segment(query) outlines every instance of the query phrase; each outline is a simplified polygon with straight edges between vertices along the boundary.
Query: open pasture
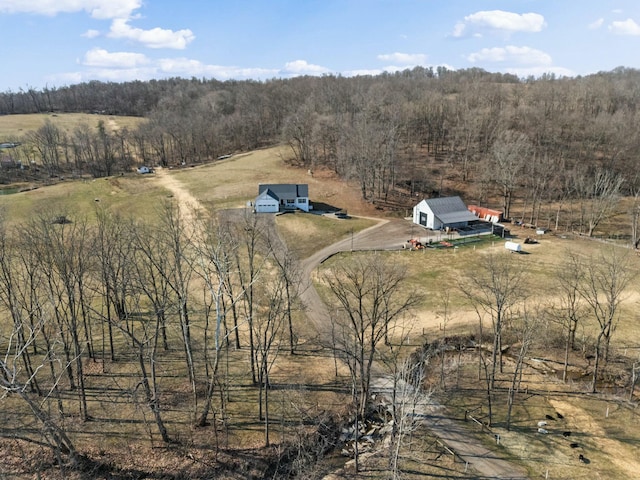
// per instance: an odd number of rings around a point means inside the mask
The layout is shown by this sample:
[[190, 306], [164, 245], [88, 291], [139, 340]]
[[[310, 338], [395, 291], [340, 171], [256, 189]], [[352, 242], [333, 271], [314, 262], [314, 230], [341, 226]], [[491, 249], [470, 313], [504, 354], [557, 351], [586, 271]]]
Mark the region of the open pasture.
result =
[[30, 132], [36, 131], [48, 120], [63, 131], [68, 133], [80, 125], [86, 125], [96, 128], [101, 121], [108, 130], [116, 130], [126, 128], [131, 129], [135, 127], [145, 120], [138, 117], [132, 117], [76, 113], [44, 113], [40, 114], [27, 114], [5, 115], [0, 115], [0, 142], [5, 142], [18, 141]]

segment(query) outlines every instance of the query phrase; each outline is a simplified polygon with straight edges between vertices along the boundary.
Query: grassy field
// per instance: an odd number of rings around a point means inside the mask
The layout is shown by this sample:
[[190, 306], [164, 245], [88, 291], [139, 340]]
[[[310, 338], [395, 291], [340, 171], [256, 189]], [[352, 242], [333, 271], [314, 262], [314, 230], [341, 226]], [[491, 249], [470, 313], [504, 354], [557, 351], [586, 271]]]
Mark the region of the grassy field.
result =
[[45, 114], [32, 114], [6, 115], [0, 116], [0, 143], [19, 140], [25, 136], [28, 132], [37, 130], [48, 120], [63, 131], [70, 132], [79, 125], [85, 124], [91, 127], [97, 127], [99, 122], [103, 122], [108, 129], [135, 128], [140, 122], [145, 120], [138, 117], [130, 117], [73, 113], [61, 113], [55, 114], [47, 113]]
[[[544, 478], [547, 467], [552, 478], [631, 478], [640, 456], [637, 445], [639, 420], [636, 412], [614, 396], [587, 396], [581, 383], [563, 384], [556, 377], [528, 369], [525, 380], [531, 393], [518, 395], [513, 431], [507, 432], [500, 423], [505, 411], [504, 390], [495, 397], [496, 430], [504, 440], [499, 451], [528, 467], [532, 477]], [[283, 147], [239, 155], [218, 163], [168, 171], [199, 203], [210, 210], [245, 207], [257, 194], [258, 183], [309, 183], [311, 201], [347, 210], [352, 215], [372, 216], [379, 212], [359, 199], [358, 189], [337, 180], [331, 172], [309, 172], [289, 166], [285, 160], [290, 152]], [[96, 419], [84, 424], [73, 418], [66, 419], [75, 439], [82, 445], [91, 444], [94, 435], [105, 434], [104, 446], [88, 446], [93, 455], [110, 459], [126, 450], [133, 468], [153, 468], [157, 472], [179, 465], [180, 452], [162, 450], [142, 398], [131, 399], [131, 392], [137, 381], [137, 364], [132, 356], [113, 363], [87, 362], [89, 387], [95, 392], [109, 392], [106, 397], [93, 396], [89, 408]], [[424, 294], [425, 301], [415, 313], [415, 325], [410, 344], [416, 347], [424, 340], [434, 340], [443, 334], [443, 292], [450, 292], [448, 335], [476, 333], [478, 317], [459, 287], [464, 276], [473, 274], [483, 254], [508, 255], [501, 239], [490, 238], [452, 248], [383, 253], [405, 268], [408, 285]], [[92, 180], [65, 180], [60, 184], [0, 197], [0, 207], [11, 224], [25, 222], [37, 215], [65, 215], [72, 219], [92, 218], [96, 207], [144, 219], [163, 202], [176, 199], [156, 175], [131, 175]], [[312, 343], [314, 334], [301, 311], [295, 315], [297, 333], [303, 341], [299, 355], [280, 354], [273, 368], [273, 416], [281, 423], [273, 429], [274, 439], [289, 438], [285, 426], [303, 423], [322, 410], [341, 412], [349, 395], [341, 388], [347, 372], [340, 368], [336, 378], [333, 357]], [[603, 248], [616, 248], [578, 237], [551, 234], [538, 236], [539, 244], [525, 246], [527, 254], [514, 257], [527, 273], [531, 302], [542, 305], [554, 298], [553, 271], [568, 251], [594, 254]], [[161, 365], [167, 421], [172, 434], [183, 444], [211, 450], [215, 428], [195, 429], [193, 425], [194, 412], [187, 408], [191, 394], [180, 355], [179, 330], [172, 331], [173, 353]], [[227, 363], [232, 387], [229, 399], [228, 445], [245, 449], [262, 446], [263, 426], [256, 417], [257, 390], [251, 384], [247, 367], [247, 350], [231, 351]], [[276, 217], [276, 225], [300, 258], [372, 224], [374, 220], [354, 218], [344, 223], [313, 215], [295, 214]], [[463, 418], [465, 410], [476, 409], [485, 401], [483, 386], [477, 379], [477, 358], [472, 354], [459, 360], [452, 356], [447, 362], [447, 389], [437, 394], [452, 417]], [[416, 441], [425, 455], [421, 457], [407, 451], [406, 467], [412, 469], [415, 478], [428, 473], [449, 478], [474, 478], [464, 473], [464, 466], [444, 458], [427, 434]], [[637, 346], [640, 330], [635, 314], [640, 296], [635, 282], [629, 290], [613, 340], [616, 353]], [[591, 462], [588, 466], [576, 461], [577, 450], [570, 448], [562, 435], [537, 436], [532, 426], [545, 412], [565, 414], [564, 428], [570, 430]], [[382, 458], [373, 456], [366, 465], [368, 478], [386, 478]], [[25, 412], [14, 402], [3, 413], [4, 420], [19, 422]], [[512, 231], [522, 241], [532, 230], [516, 227]], [[494, 444], [493, 436], [475, 432], [478, 441]], [[323, 269], [345, 259], [338, 255], [325, 262]], [[541, 342], [535, 355], [553, 355]], [[586, 360], [576, 354], [575, 365], [586, 370]], [[586, 323], [580, 335], [593, 335], [593, 327]], [[638, 270], [638, 258], [630, 255], [628, 263]], [[551, 332], [542, 332], [542, 339], [551, 338]], [[345, 469], [344, 479], [352, 475]]]

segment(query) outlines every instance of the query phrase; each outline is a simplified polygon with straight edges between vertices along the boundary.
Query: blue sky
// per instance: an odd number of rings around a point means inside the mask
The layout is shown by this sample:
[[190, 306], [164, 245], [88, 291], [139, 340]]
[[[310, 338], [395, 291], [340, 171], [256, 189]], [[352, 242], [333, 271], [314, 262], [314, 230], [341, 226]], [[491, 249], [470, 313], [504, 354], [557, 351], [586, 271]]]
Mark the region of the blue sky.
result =
[[640, 0], [248, 0], [0, 0], [1, 62], [0, 91], [62, 86], [91, 80], [122, 81], [172, 77], [231, 79], [264, 79], [302, 75], [340, 74], [346, 76], [442, 65], [455, 69], [477, 67], [494, 72], [510, 72], [522, 77], [552, 72], [561, 76], [584, 75], [621, 66], [640, 69]]

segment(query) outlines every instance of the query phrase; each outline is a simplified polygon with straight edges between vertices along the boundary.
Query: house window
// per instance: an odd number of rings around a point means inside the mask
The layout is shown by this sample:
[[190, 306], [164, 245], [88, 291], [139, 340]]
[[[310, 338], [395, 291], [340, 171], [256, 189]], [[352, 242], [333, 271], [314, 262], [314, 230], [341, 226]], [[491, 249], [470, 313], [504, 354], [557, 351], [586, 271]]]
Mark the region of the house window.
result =
[[295, 199], [287, 199], [286, 202], [288, 204], [295, 204]]
[[305, 198], [299, 198], [298, 201], [299, 204], [305, 204], [307, 203], [307, 199]]

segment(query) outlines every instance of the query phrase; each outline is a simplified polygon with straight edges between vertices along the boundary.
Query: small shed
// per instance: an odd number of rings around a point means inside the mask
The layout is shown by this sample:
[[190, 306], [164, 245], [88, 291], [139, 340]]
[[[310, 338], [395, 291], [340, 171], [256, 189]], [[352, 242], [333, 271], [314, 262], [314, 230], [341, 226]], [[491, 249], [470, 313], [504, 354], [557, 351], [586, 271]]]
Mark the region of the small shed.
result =
[[468, 226], [469, 222], [477, 221], [478, 217], [468, 210], [467, 207], [459, 196], [444, 197], [425, 199], [413, 207], [413, 222], [417, 224], [433, 230], [440, 230], [448, 228], [454, 229]]
[[480, 219], [495, 224], [500, 223], [503, 219], [501, 211], [490, 209], [486, 207], [482, 207], [474, 205], [469, 205], [468, 210], [474, 214]]

